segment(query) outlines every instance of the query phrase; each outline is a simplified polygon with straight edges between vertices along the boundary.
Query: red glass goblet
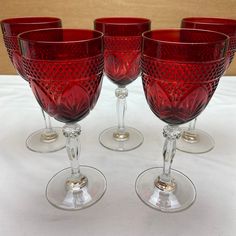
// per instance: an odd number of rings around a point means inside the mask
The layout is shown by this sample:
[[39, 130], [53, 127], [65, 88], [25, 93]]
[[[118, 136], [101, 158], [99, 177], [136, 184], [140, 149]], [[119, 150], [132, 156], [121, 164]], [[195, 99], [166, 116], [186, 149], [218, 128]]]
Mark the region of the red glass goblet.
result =
[[46, 196], [49, 202], [56, 207], [68, 210], [75, 210], [85, 208], [97, 202], [104, 194], [106, 187], [106, 180], [102, 173], [96, 169], [88, 166], [79, 166], [79, 154], [80, 150], [79, 137], [81, 130], [77, 122], [86, 117], [95, 105], [99, 96], [102, 84], [103, 66], [103, 33], [90, 30], [68, 29], [46, 29], [42, 30], [31, 31], [23, 33], [18, 36], [23, 60], [24, 72], [31, 85], [31, 89], [40, 105], [49, 115], [62, 122], [66, 123], [63, 129], [63, 133], [66, 138], [66, 149], [71, 163], [71, 167], [62, 170], [52, 177], [47, 186], [46, 191]]
[[108, 149], [116, 151], [126, 151], [134, 149], [141, 145], [143, 141], [143, 135], [136, 129], [124, 125], [124, 117], [126, 109], [126, 98], [128, 95], [128, 89], [125, 87], [137, 78], [140, 72], [140, 67], [141, 49], [142, 39], [141, 34], [145, 31], [150, 30], [151, 20], [143, 18], [119, 17], [111, 17], [109, 18], [99, 18], [94, 21], [94, 28], [104, 33], [104, 71], [109, 79], [119, 87], [114, 91], [117, 98], [117, 110], [118, 126], [109, 128], [101, 133], [99, 139], [101, 144]]
[[[61, 28], [61, 19], [54, 17], [23, 17], [21, 18], [13, 18], [5, 19], [1, 21], [1, 25], [4, 41], [10, 58], [15, 68], [19, 74], [23, 79], [27, 80], [27, 78], [24, 74], [22, 66], [22, 61], [20, 55], [20, 51], [19, 46], [17, 40], [17, 35], [20, 33], [31, 30], [47, 28]], [[62, 132], [62, 129], [58, 127], [52, 127], [51, 124], [50, 117], [46, 115], [42, 109], [42, 112], [45, 124], [45, 128], [37, 131], [33, 133], [27, 138], [26, 142], [26, 146], [32, 151], [43, 153], [53, 152], [61, 149], [65, 147], [65, 139]]]
[[147, 102], [154, 114], [169, 125], [164, 127], [163, 134], [166, 139], [163, 150], [164, 164], [162, 168], [153, 168], [146, 170], [139, 175], [136, 181], [136, 191], [141, 200], [149, 206], [155, 209], [166, 212], [174, 212], [183, 210], [189, 207], [195, 201], [196, 195], [195, 187], [189, 178], [180, 172], [171, 168], [176, 149], [176, 139], [180, 138], [181, 132], [179, 125], [186, 123], [198, 116], [205, 108], [213, 95], [220, 78], [224, 74], [226, 58], [225, 57], [228, 44], [228, 36], [215, 32], [201, 30], [181, 29], [172, 29], [170, 30], [160, 30], [150, 31], [143, 34], [143, 46], [142, 63], [141, 65], [143, 86]]
[[[215, 18], [197, 17], [189, 17], [182, 20], [181, 28], [187, 28], [202, 29], [220, 32], [225, 34], [229, 36], [229, 46], [227, 54], [226, 69], [228, 68], [233, 59], [236, 49], [236, 20], [230, 19]], [[215, 144], [214, 140], [209, 134], [202, 130], [196, 128], [196, 118], [190, 122], [188, 128], [183, 128], [184, 132], [183, 131], [181, 138], [177, 142], [177, 149], [186, 152], [195, 154], [208, 152], [214, 148]]]

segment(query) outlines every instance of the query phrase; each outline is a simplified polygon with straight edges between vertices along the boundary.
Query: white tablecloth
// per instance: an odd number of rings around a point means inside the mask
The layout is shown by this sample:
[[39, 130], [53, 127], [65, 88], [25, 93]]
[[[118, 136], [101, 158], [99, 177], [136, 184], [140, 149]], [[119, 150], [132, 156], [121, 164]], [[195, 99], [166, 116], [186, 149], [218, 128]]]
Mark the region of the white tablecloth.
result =
[[[139, 173], [148, 168], [162, 165], [162, 147], [163, 143], [162, 130], [164, 123], [154, 116], [146, 103], [142, 89], [140, 77], [129, 87], [128, 108], [125, 119], [127, 125], [135, 125], [143, 134], [145, 139], [143, 145], [135, 150], [123, 153], [110, 151], [102, 147], [98, 141], [99, 133], [104, 129], [116, 124], [116, 100], [114, 94], [115, 86], [105, 77], [101, 95], [97, 104], [93, 111], [80, 123], [82, 127], [81, 141], [82, 149], [80, 163], [93, 166], [102, 171], [106, 177], [108, 183], [107, 190], [103, 198], [96, 204], [84, 210], [74, 212], [62, 211], [51, 206], [44, 197], [46, 183], [55, 173], [69, 165], [65, 149], [55, 153], [47, 154], [39, 154], [29, 151], [25, 145], [25, 140], [30, 133], [43, 127], [42, 115], [29, 87], [25, 81], [18, 76], [9, 76], [1, 75], [0, 80], [0, 193], [0, 236], [7, 236], [36, 236], [73, 235], [142, 236], [146, 235], [175, 236], [236, 236], [236, 152], [236, 90], [236, 77], [223, 77], [213, 98], [198, 120], [197, 126], [212, 135], [216, 143], [215, 148], [210, 152], [198, 155], [177, 152], [172, 167], [186, 174], [194, 183], [197, 189], [197, 199], [194, 205], [184, 212], [168, 214], [153, 210], [142, 203], [136, 195], [134, 186], [135, 180]], [[53, 125], [62, 126], [63, 124], [53, 120]]]

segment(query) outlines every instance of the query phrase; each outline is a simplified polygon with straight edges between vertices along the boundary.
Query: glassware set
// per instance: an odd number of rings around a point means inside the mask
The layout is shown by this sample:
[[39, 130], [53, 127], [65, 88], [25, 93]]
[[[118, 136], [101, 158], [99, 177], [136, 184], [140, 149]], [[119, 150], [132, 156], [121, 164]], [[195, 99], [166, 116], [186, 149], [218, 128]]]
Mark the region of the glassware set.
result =
[[[15, 68], [22, 78], [28, 81], [35, 97], [41, 107], [48, 115], [65, 124], [62, 129], [51, 128], [50, 121], [44, 130], [38, 131], [33, 141], [27, 141], [27, 146], [31, 150], [41, 152], [50, 152], [62, 149], [65, 145], [70, 162], [70, 167], [62, 170], [54, 175], [50, 180], [46, 188], [46, 198], [55, 207], [66, 210], [76, 210], [88, 207], [97, 202], [102, 197], [106, 190], [106, 179], [100, 171], [93, 167], [79, 165], [80, 148], [79, 137], [82, 128], [77, 123], [87, 116], [96, 104], [102, 87], [103, 71], [111, 81], [119, 87], [116, 89], [118, 126], [107, 129], [100, 134], [99, 141], [105, 147], [114, 151], [128, 151], [139, 147], [143, 142], [143, 135], [135, 128], [125, 127], [124, 118], [128, 93], [126, 86], [136, 79], [141, 72], [143, 87], [147, 103], [154, 114], [167, 124], [162, 131], [165, 141], [163, 149], [163, 167], [156, 167], [146, 170], [139, 175], [135, 184], [136, 193], [145, 204], [155, 209], [165, 212], [175, 212], [183, 210], [192, 205], [196, 198], [196, 189], [191, 180], [181, 172], [171, 168], [176, 149], [184, 150], [177, 141], [187, 137], [191, 139], [186, 141], [190, 146], [195, 144], [194, 138], [198, 136], [192, 129], [184, 130], [178, 126], [195, 119], [206, 108], [216, 89], [220, 79], [231, 62], [236, 50], [236, 21], [216, 18], [185, 18], [182, 22], [182, 28], [176, 29], [150, 30], [151, 21], [145, 18], [127, 17], [111, 17], [94, 19], [94, 30], [78, 29], [62, 29], [60, 18], [46, 17], [27, 17], [1, 20], [4, 41], [10, 58]], [[227, 27], [217, 28], [214, 20], [222, 21]], [[209, 23], [204, 24], [205, 20]]]

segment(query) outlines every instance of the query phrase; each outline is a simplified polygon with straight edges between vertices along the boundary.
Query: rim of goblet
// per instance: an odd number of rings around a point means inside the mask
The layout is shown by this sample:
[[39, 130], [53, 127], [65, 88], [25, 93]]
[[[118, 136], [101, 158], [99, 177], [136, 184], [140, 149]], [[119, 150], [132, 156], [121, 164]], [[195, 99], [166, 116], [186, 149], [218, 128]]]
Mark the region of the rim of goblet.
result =
[[236, 27], [236, 20], [234, 19], [226, 18], [210, 17], [186, 17], [182, 19], [182, 22], [194, 23], [196, 24], [209, 25], [235, 25]]
[[[45, 24], [52, 23], [61, 22], [61, 19], [57, 17], [39, 16], [29, 16], [25, 17], [7, 18], [0, 21], [1, 24], [14, 25], [22, 25]], [[29, 21], [27, 22], [26, 20], [40, 20], [38, 21], [32, 21], [34, 22]], [[22, 22], [17, 22], [17, 20], [22, 20]], [[46, 20], [43, 20], [44, 19]], [[25, 23], [24, 21], [25, 20]]]
[[[60, 28], [48, 28], [46, 29], [42, 29], [32, 30], [21, 33], [17, 36], [18, 40], [26, 42], [36, 43], [45, 44], [64, 44], [75, 43], [79, 43], [95, 41], [99, 39], [102, 39], [104, 35], [102, 32], [96, 30], [86, 29], [78, 29]], [[90, 33], [94, 32], [98, 34], [98, 36], [96, 37], [80, 40], [55, 41], [36, 40], [28, 39], [23, 37], [26, 36], [28, 34], [36, 32], [44, 32], [46, 31], [61, 31], [66, 32], [64, 31], [69, 31], [92, 32]]]
[[[147, 31], [143, 33], [142, 34], [143, 39], [148, 40], [159, 43], [168, 44], [189, 45], [206, 45], [218, 43], [227, 41], [229, 42], [230, 37], [227, 35], [223, 33], [214, 31], [201, 29], [183, 28], [171, 28], [169, 29], [159, 29]], [[152, 32], [164, 32], [164, 31], [168, 32], [169, 31], [175, 32], [186, 31], [193, 31], [204, 32], [219, 35], [221, 35], [225, 37], [225, 39], [218, 40], [207, 42], [180, 42], [164, 40], [154, 39], [151, 38], [146, 36], [145, 35]]]
[[[110, 25], [123, 26], [137, 25], [148, 24], [146, 23], [150, 24], [151, 22], [151, 20], [147, 18], [139, 17], [129, 17], [123, 16], [125, 17], [105, 17], [97, 18], [94, 20], [94, 24], [99, 23], [106, 25]], [[131, 20], [137, 20], [137, 22], [106, 22], [102, 20], [110, 20], [108, 19], [113, 20], [117, 20], [121, 19], [126, 20], [124, 19]]]

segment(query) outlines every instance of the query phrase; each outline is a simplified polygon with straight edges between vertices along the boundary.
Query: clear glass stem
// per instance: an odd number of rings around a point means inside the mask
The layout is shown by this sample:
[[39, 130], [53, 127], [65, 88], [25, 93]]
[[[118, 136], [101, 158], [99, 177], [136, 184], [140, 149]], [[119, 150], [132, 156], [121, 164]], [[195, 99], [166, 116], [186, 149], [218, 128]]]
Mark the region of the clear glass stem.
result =
[[156, 187], [157, 187], [162, 190], [172, 191], [175, 187], [176, 185], [172, 177], [171, 176], [171, 167], [176, 150], [176, 139], [180, 138], [181, 134], [181, 129], [177, 126], [168, 125], [164, 127], [163, 132], [163, 136], [166, 138], [163, 149], [163, 171], [161, 175], [159, 176], [155, 182]]
[[124, 118], [126, 109], [127, 109], [126, 97], [128, 96], [128, 91], [126, 87], [119, 87], [115, 90], [115, 94], [117, 98], [117, 115], [118, 123], [117, 132], [116, 132], [113, 134], [113, 138], [119, 141], [124, 141], [128, 139], [129, 138], [129, 134], [125, 129]]
[[80, 174], [79, 165], [79, 161], [80, 147], [79, 136], [81, 132], [81, 128], [80, 127], [78, 124], [66, 124], [63, 128], [63, 133], [66, 138], [66, 148], [67, 152], [71, 165], [72, 175], [78, 175]]
[[52, 132], [53, 130], [51, 124], [51, 120], [49, 115], [45, 114], [44, 110], [42, 109], [41, 109], [43, 116], [45, 125], [45, 129]]
[[66, 187], [67, 189], [76, 190], [80, 189], [86, 185], [88, 180], [85, 176], [81, 175], [79, 162], [80, 148], [79, 136], [81, 132], [81, 126], [75, 123], [70, 123], [72, 124], [66, 124], [63, 128], [63, 133], [66, 138], [66, 148], [68, 156], [70, 161], [71, 169], [71, 176], [68, 177], [66, 183]]
[[163, 172], [161, 176], [161, 180], [167, 182], [165, 181], [169, 182], [171, 178], [170, 176], [172, 161], [173, 163], [173, 158], [175, 154], [176, 148], [176, 140], [171, 139], [167, 138], [166, 138], [163, 149]]
[[54, 131], [51, 124], [51, 120], [49, 115], [45, 114], [44, 110], [42, 108], [41, 110], [43, 115], [45, 126], [45, 128], [41, 136], [41, 141], [44, 142], [51, 142], [56, 140], [58, 136], [58, 135], [55, 130]]
[[195, 119], [189, 122], [188, 132], [189, 130], [190, 132], [195, 130], [195, 129], [197, 118], [195, 118]]
[[196, 126], [197, 118], [193, 119], [195, 120], [190, 121], [189, 125], [187, 130], [183, 132], [182, 136], [183, 140], [189, 143], [197, 143], [199, 140], [198, 134], [197, 134], [195, 126]]

